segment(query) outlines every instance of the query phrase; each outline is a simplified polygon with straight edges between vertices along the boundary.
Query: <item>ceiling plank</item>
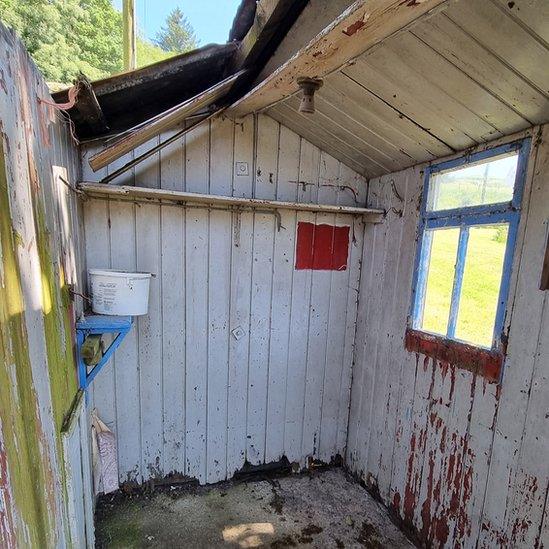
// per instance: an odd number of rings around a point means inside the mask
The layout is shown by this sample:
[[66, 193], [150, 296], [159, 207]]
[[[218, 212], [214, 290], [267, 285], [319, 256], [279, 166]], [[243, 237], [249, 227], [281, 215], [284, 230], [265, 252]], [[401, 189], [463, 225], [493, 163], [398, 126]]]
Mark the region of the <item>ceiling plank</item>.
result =
[[406, 27], [435, 8], [447, 3], [448, 0], [416, 0], [412, 1], [392, 0], [358, 0], [288, 61], [232, 106], [229, 110], [233, 115], [241, 116], [264, 109], [298, 91], [297, 77], [322, 78], [336, 70], [367, 50]]

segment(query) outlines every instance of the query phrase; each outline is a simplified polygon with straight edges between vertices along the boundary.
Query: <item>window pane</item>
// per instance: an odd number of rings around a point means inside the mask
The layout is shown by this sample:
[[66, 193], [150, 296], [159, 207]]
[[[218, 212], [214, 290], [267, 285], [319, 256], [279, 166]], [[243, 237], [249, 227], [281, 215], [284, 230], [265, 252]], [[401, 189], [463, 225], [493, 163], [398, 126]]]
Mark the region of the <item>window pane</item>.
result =
[[430, 178], [429, 191], [428, 210], [440, 210], [512, 201], [518, 158], [518, 154], [514, 153], [511, 155], [501, 156], [462, 167], [437, 173]]
[[423, 316], [421, 329], [439, 334], [446, 335], [449, 315], [459, 234], [459, 228], [428, 230], [425, 233], [426, 242], [432, 238], [431, 251], [428, 266]]
[[508, 224], [501, 225], [470, 227], [469, 236], [461, 294], [455, 335], [457, 339], [487, 347], [492, 347], [493, 333], [502, 275], [504, 257], [508, 234]]

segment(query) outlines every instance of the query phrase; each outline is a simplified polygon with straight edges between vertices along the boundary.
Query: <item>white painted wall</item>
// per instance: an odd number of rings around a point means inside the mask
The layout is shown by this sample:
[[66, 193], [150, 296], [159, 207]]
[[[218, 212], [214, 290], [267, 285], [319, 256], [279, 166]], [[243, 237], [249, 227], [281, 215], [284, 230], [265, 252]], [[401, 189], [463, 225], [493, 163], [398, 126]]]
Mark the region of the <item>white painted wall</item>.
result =
[[430, 360], [404, 350], [404, 338], [410, 301], [422, 178], [420, 166], [370, 181], [370, 204], [390, 210], [386, 223], [366, 227], [363, 256], [348, 441], [347, 465], [373, 488], [403, 521], [417, 529], [422, 540], [435, 546], [492, 547], [541, 547], [549, 544], [548, 494], [549, 474], [549, 428], [549, 293], [538, 290], [549, 220], [549, 126], [543, 126], [543, 135], [534, 134], [524, 198], [520, 234], [516, 249], [507, 321], [510, 325], [507, 357], [502, 385], [487, 383], [481, 378], [451, 365], [446, 369]]
[[[283, 456], [304, 466], [310, 457], [328, 461], [345, 450], [350, 382], [363, 229], [362, 221], [348, 216], [282, 211], [280, 231], [273, 212], [242, 213], [165, 205], [120, 203], [93, 199], [85, 204], [87, 266], [151, 271], [157, 275], [152, 281], [149, 315], [140, 318], [112, 361], [93, 382], [92, 395], [100, 416], [118, 436], [119, 480], [141, 480], [176, 472], [210, 483], [230, 477], [248, 461], [253, 464], [277, 461]], [[340, 204], [365, 204], [366, 184], [360, 176], [267, 116], [249, 117], [236, 124], [228, 120], [213, 122], [209, 128], [197, 130], [129, 175], [124, 182], [138, 185], [218, 194]], [[296, 225], [299, 220], [351, 226], [350, 262], [347, 271], [296, 271], [294, 258]], [[249, 176], [235, 176], [234, 163], [248, 162]], [[238, 340], [231, 333], [238, 327], [244, 332]]]

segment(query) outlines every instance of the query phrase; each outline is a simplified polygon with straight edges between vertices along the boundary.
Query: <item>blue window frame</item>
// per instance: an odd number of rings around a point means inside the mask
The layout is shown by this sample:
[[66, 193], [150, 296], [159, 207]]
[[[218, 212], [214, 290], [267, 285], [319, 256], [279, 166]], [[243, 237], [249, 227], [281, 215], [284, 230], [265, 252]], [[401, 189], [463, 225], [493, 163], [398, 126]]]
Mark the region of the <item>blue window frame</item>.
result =
[[[412, 304], [409, 322], [410, 328], [482, 347], [498, 350], [502, 349], [502, 340], [512, 264], [519, 223], [530, 138], [430, 166], [426, 170], [420, 216], [417, 253], [414, 274]], [[507, 239], [501, 245], [501, 278], [497, 295], [497, 303], [493, 303], [493, 328], [491, 345], [487, 344], [488, 333], [483, 343], [455, 334], [462, 301], [471, 307], [469, 296], [462, 295], [466, 265], [473, 265], [475, 261], [483, 261], [470, 256], [478, 253], [479, 248], [470, 244], [472, 233], [478, 242], [479, 228], [498, 230], [500, 226]], [[434, 235], [440, 238], [443, 229], [454, 229], [445, 233], [452, 236], [452, 250], [446, 245], [437, 244], [436, 253], [441, 255], [440, 250], [453, 259], [449, 264], [446, 260], [447, 276], [438, 276], [437, 281], [446, 284], [445, 306], [436, 312], [439, 316], [437, 330], [426, 328], [426, 298], [431, 261], [436, 269], [437, 259], [432, 257]], [[513, 164], [513, 170], [505, 187], [491, 187], [491, 191], [486, 191], [486, 183], [490, 164], [497, 177], [497, 163], [506, 158], [506, 165]], [[485, 168], [484, 186], [465, 178], [456, 174], [476, 173]], [[472, 273], [469, 278], [469, 285], [474, 278]], [[503, 196], [507, 201], [498, 201]], [[482, 186], [482, 197], [478, 191]], [[477, 288], [481, 285], [477, 277]], [[486, 332], [492, 327], [487, 325]], [[460, 207], [453, 207], [456, 202]], [[432, 311], [427, 311], [428, 317]]]

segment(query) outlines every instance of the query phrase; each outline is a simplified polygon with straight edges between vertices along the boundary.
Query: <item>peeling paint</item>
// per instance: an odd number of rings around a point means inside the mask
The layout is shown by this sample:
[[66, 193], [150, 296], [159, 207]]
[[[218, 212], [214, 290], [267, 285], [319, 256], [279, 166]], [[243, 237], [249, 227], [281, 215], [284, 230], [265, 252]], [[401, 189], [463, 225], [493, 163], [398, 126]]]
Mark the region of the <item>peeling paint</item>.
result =
[[448, 370], [450, 364], [483, 376], [488, 382], [499, 382], [504, 356], [502, 352], [485, 349], [415, 330], [409, 329], [406, 331], [405, 344], [407, 351], [423, 354], [426, 358], [431, 357], [438, 360], [445, 374]]

